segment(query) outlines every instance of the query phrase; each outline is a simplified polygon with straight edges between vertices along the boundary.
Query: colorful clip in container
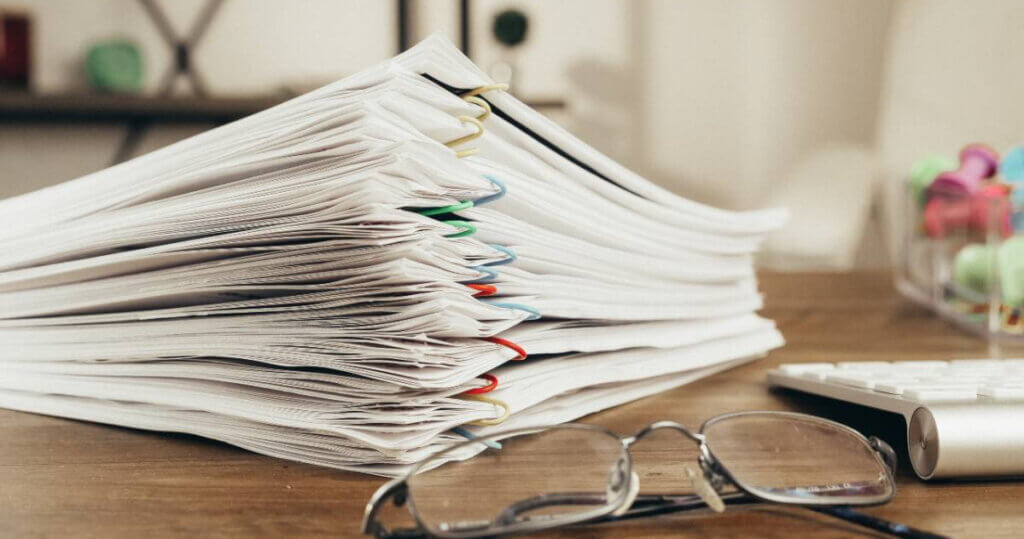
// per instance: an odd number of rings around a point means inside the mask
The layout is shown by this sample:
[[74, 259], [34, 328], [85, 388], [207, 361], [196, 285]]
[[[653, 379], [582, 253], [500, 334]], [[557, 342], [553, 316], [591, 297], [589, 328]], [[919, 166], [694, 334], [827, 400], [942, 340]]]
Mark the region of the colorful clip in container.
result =
[[983, 180], [990, 178], [996, 173], [999, 163], [999, 156], [997, 152], [984, 144], [969, 144], [961, 150], [959, 168], [938, 174], [928, 187], [928, 198], [947, 197], [958, 198], [972, 196], [981, 188]]
[[991, 286], [993, 275], [991, 264], [994, 259], [997, 265], [1001, 302], [1008, 307], [1024, 307], [1024, 236], [1015, 236], [1004, 241], [995, 252], [992, 246], [981, 244], [970, 244], [961, 248], [954, 259], [953, 270], [953, 279], [957, 285], [981, 294], [987, 294]]
[[1008, 188], [1004, 184], [988, 183], [978, 189], [974, 196], [959, 198], [937, 197], [930, 199], [924, 209], [923, 220], [925, 229], [929, 236], [936, 238], [944, 237], [954, 230], [968, 229], [983, 233], [990, 229], [999, 230], [1002, 236], [1007, 237], [1012, 234], [1011, 216], [1012, 210], [1008, 196]]
[[1024, 230], [1024, 146], [1018, 146], [1005, 154], [1000, 164], [1000, 174], [1005, 182], [1012, 187], [1010, 198], [1014, 209], [1013, 228], [1019, 231]]
[[965, 147], [960, 154], [959, 168], [938, 173], [929, 184], [928, 177], [934, 172], [950, 164], [934, 156], [918, 163], [911, 177], [911, 184], [914, 195], [918, 197], [916, 189], [927, 184], [923, 197], [924, 201], [923, 224], [928, 235], [934, 238], [941, 238], [956, 230], [969, 229], [979, 232], [996, 229], [1005, 237], [1012, 233], [1011, 217], [1012, 209], [1009, 203], [1007, 187], [1003, 184], [985, 181], [994, 176], [999, 164], [999, 155], [986, 145], [972, 144]]
[[1000, 272], [999, 279], [1003, 303], [1011, 307], [1019, 307], [1024, 306], [1024, 236], [1015, 236], [1004, 241], [1000, 247], [997, 257]]
[[926, 201], [926, 193], [931, 184], [939, 174], [949, 171], [956, 170], [958, 166], [957, 160], [948, 156], [935, 154], [920, 160], [914, 164], [909, 180], [911, 191], [915, 201], [920, 205], [924, 205]]
[[954, 260], [953, 267], [953, 279], [956, 284], [964, 288], [980, 294], [987, 294], [991, 285], [990, 263], [993, 250], [990, 246], [983, 244], [969, 244], [959, 250]]

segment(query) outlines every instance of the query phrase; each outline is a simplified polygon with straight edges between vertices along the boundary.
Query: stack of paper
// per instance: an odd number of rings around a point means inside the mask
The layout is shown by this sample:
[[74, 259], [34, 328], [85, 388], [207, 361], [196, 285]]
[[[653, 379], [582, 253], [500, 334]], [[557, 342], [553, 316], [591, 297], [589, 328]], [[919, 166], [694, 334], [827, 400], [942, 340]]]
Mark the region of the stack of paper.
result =
[[554, 424], [677, 386], [765, 353], [783, 342], [772, 323], [753, 314], [761, 306], [751, 262], [764, 234], [782, 224], [781, 211], [733, 213], [691, 202], [646, 182], [514, 99], [441, 38], [432, 38], [384, 64], [252, 116], [100, 172], [0, 203], [0, 406], [145, 429], [193, 433], [273, 456], [388, 475], [442, 447], [484, 429]]

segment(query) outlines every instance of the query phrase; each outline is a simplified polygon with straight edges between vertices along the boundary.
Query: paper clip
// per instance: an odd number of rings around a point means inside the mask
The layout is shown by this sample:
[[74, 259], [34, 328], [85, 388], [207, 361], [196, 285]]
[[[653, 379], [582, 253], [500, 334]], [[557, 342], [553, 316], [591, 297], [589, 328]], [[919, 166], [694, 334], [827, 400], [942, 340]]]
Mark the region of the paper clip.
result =
[[495, 270], [486, 266], [474, 266], [469, 268], [480, 272], [486, 274], [485, 276], [477, 278], [469, 282], [469, 284], [476, 284], [487, 283], [496, 280], [500, 274]]
[[494, 83], [492, 84], [484, 85], [468, 91], [460, 95], [464, 99], [482, 94], [492, 90], [507, 91], [510, 86], [506, 83]]
[[[445, 143], [445, 145], [451, 148], [475, 140], [484, 134], [484, 128], [480, 120], [475, 117], [467, 116], [458, 116], [457, 119], [464, 123], [469, 123], [477, 127], [475, 132]], [[460, 158], [469, 156], [478, 152], [477, 148], [461, 150], [456, 151], [456, 156]]]
[[503, 412], [498, 418], [492, 419], [487, 419], [479, 420], [467, 423], [465, 424], [472, 426], [491, 426], [503, 423], [510, 416], [510, 409], [506, 402], [500, 400], [482, 396], [483, 395], [463, 395], [460, 398], [488, 403], [498, 407], [502, 408]]
[[464, 285], [477, 291], [472, 297], [485, 297], [493, 295], [497, 293], [497, 289], [494, 285], [484, 284], [473, 283]]
[[485, 174], [484, 177], [499, 188], [499, 192], [476, 200], [474, 205], [479, 206], [501, 198], [507, 194], [507, 188], [504, 183], [493, 176], [489, 174]]
[[445, 235], [446, 238], [457, 238], [469, 236], [476, 233], [477, 229], [475, 225], [468, 221], [460, 220], [444, 220], [442, 222], [451, 226], [463, 229], [459, 232]]
[[474, 207], [474, 201], [463, 201], [456, 204], [441, 207], [429, 208], [416, 212], [424, 216], [431, 216], [449, 213], [452, 213]]
[[475, 104], [483, 109], [484, 112], [479, 116], [476, 117], [481, 123], [491, 116], [492, 110], [490, 104], [482, 98], [475, 95], [471, 95], [463, 98], [467, 102]]
[[515, 252], [511, 249], [505, 246], [495, 244], [488, 245], [493, 249], [507, 255], [506, 259], [486, 264], [488, 266], [496, 266], [508, 264], [513, 262], [517, 260], [517, 256]]
[[465, 438], [472, 441], [476, 441], [492, 449], [502, 449], [502, 444], [496, 441], [487, 439], [481, 440], [475, 435], [463, 427], [453, 427], [452, 432]]
[[488, 303], [493, 306], [524, 311], [531, 315], [531, 316], [525, 320], [531, 321], [541, 318], [541, 313], [532, 307], [517, 303], [496, 302]]
[[483, 340], [506, 347], [516, 352], [519, 355], [511, 360], [514, 361], [520, 361], [525, 360], [528, 356], [526, 351], [520, 345], [502, 338], [496, 337], [487, 337]]
[[491, 392], [498, 386], [498, 379], [494, 375], [488, 374], [482, 374], [478, 377], [488, 381], [487, 385], [465, 391], [460, 395], [479, 395]]

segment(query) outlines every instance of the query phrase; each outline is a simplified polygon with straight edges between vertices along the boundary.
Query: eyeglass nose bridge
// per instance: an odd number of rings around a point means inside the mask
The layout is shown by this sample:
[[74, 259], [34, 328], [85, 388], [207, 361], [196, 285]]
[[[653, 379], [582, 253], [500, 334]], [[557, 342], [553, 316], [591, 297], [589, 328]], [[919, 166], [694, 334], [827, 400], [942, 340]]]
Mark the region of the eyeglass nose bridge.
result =
[[642, 429], [632, 436], [623, 438], [622, 443], [626, 449], [655, 431], [666, 429], [680, 433], [692, 441], [698, 444], [699, 448], [698, 463], [705, 478], [714, 490], [720, 491], [728, 481], [727, 476], [722, 471], [720, 466], [705, 442], [706, 438], [703, 433], [693, 431], [687, 427], [675, 421], [664, 420], [652, 423]]
[[622, 444], [627, 449], [632, 445], [645, 437], [655, 431], [666, 429], [675, 431], [680, 433], [696, 443], [703, 445], [705, 438], [703, 434], [695, 432], [683, 425], [674, 421], [664, 420], [651, 423], [632, 436], [622, 438]]
[[699, 450], [698, 462], [705, 475], [714, 488], [719, 489], [725, 483], [725, 477], [721, 472], [715, 458], [711, 455], [710, 450], [705, 442], [706, 438], [703, 433], [693, 431], [687, 427], [675, 421], [664, 420], [649, 424], [634, 435], [629, 437], [622, 438], [623, 447], [627, 450], [634, 444], [655, 431], [666, 429], [680, 433], [692, 441], [698, 444]]

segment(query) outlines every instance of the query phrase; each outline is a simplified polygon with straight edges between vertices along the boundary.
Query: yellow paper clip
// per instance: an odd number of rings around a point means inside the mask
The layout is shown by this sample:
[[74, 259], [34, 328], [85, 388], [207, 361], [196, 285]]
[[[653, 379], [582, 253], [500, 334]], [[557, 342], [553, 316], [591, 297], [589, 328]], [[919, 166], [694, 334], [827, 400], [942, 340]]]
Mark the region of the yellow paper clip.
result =
[[480, 395], [463, 394], [457, 397], [466, 400], [471, 400], [488, 403], [498, 407], [503, 410], [502, 414], [498, 417], [493, 419], [483, 419], [467, 423], [467, 425], [474, 426], [491, 426], [503, 423], [510, 415], [510, 410], [508, 405], [503, 401]]
[[[477, 128], [476, 132], [470, 134], [448, 142], [445, 145], [449, 147], [454, 147], [476, 139], [483, 135], [484, 129], [483, 125], [477, 118], [468, 116], [459, 116], [458, 118], [461, 122], [473, 124]], [[456, 152], [457, 157], [464, 157], [475, 154], [478, 150], [477, 148], [472, 148], [470, 149], [460, 150]]]
[[472, 103], [482, 108], [484, 112], [481, 115], [476, 117], [478, 121], [483, 122], [491, 115], [492, 111], [490, 104], [485, 100], [477, 96], [471, 96], [462, 98], [467, 102]]
[[487, 92], [496, 90], [501, 91], [506, 91], [509, 89], [509, 85], [504, 83], [496, 83], [478, 87], [461, 95], [463, 99], [476, 96]]

